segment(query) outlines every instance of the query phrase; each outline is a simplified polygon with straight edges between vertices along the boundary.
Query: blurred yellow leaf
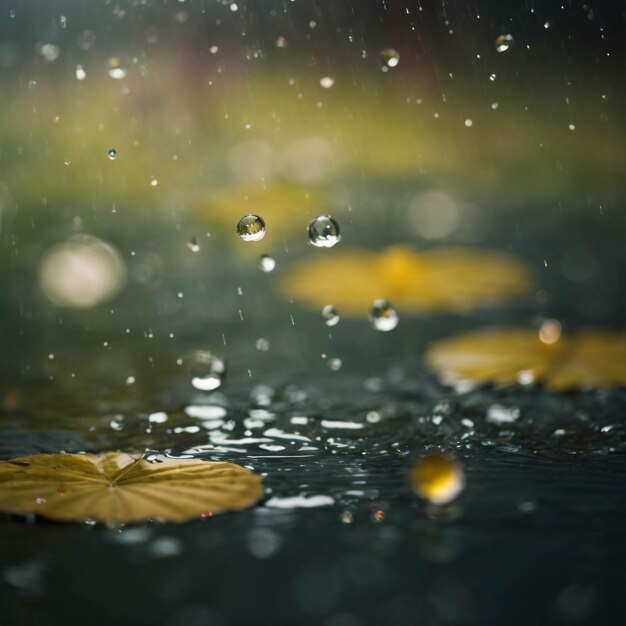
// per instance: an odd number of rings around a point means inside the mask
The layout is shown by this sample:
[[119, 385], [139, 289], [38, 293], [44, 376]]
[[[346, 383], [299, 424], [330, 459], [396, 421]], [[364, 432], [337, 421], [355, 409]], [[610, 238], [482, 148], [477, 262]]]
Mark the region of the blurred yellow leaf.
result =
[[459, 462], [444, 455], [437, 454], [420, 458], [411, 468], [410, 477], [412, 488], [420, 497], [434, 504], [444, 504], [453, 500], [463, 491], [465, 484], [465, 478], [463, 470]]
[[[306, 215], [314, 216], [325, 209], [324, 201], [318, 192], [300, 186], [276, 183], [266, 187], [247, 185], [232, 186], [208, 195], [201, 196], [191, 207], [191, 211], [200, 218], [220, 224], [234, 233], [236, 225], [242, 216], [249, 213], [256, 214], [263, 218], [267, 226], [267, 232], [265, 242], [285, 236], [299, 229], [306, 238], [306, 227], [308, 223]], [[258, 253], [258, 249], [252, 245], [244, 248]]]
[[379, 252], [355, 249], [307, 260], [296, 266], [281, 283], [284, 294], [312, 308], [317, 308], [330, 303], [343, 315], [363, 316], [375, 299], [388, 299], [403, 312], [459, 311], [484, 306], [526, 292], [532, 283], [529, 271], [519, 260], [501, 253], [474, 249], [444, 248], [418, 253], [408, 246], [396, 245]]
[[551, 389], [562, 390], [586, 387], [614, 387], [626, 385], [626, 333], [615, 333], [599, 330], [585, 330], [569, 338], [555, 338], [530, 329], [510, 328], [472, 332], [434, 343], [427, 352], [426, 361], [429, 367], [436, 371], [445, 382], [471, 381], [476, 382], [493, 382], [504, 385], [535, 381], [541, 382]]
[[26, 514], [35, 513], [57, 521], [77, 521], [91, 519], [105, 523], [133, 523], [154, 519], [179, 523], [206, 515], [248, 507], [256, 502], [262, 495], [261, 478], [243, 467], [225, 462], [208, 462], [192, 459], [165, 459], [161, 462], [153, 463], [118, 452], [110, 452], [99, 455], [60, 454], [42, 454], [0, 462], [0, 510], [7, 513]]

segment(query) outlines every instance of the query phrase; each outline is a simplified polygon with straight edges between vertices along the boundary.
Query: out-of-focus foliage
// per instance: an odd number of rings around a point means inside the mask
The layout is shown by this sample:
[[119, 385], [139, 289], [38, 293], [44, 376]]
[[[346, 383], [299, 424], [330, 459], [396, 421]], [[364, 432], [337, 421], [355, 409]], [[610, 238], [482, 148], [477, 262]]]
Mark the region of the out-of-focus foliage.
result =
[[489, 305], [526, 292], [532, 284], [531, 276], [524, 264], [513, 257], [496, 252], [478, 249], [444, 248], [418, 253], [410, 247], [397, 245], [377, 253], [360, 249], [345, 250], [334, 254], [304, 261], [292, 269], [282, 283], [283, 293], [309, 307], [318, 308], [330, 302], [339, 309], [342, 314], [360, 317], [368, 310], [374, 300], [380, 298], [388, 299], [403, 312], [410, 313], [420, 312], [461, 311]]
[[584, 330], [567, 338], [521, 328], [508, 328], [472, 332], [434, 343], [428, 350], [426, 356], [427, 363], [446, 382], [470, 381], [478, 383], [493, 382], [504, 385], [537, 381], [554, 390], [563, 390], [593, 387], [608, 388], [626, 386], [626, 333], [613, 332], [595, 329]]

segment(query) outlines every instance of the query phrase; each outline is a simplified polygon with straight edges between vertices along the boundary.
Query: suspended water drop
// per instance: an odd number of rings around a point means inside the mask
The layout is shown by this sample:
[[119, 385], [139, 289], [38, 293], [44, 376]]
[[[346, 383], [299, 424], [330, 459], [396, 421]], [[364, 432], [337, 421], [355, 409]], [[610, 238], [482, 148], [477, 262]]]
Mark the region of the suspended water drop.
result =
[[121, 59], [118, 57], [111, 57], [108, 61], [109, 68], [108, 73], [110, 77], [119, 80], [125, 78], [127, 74], [127, 70], [121, 67]]
[[381, 59], [383, 63], [383, 69], [388, 68], [392, 68], [396, 67], [399, 63], [400, 57], [399, 53], [393, 48], [389, 48], [381, 51]]
[[194, 388], [203, 391], [211, 391], [221, 387], [225, 373], [225, 364], [223, 360], [207, 350], [197, 350], [189, 360], [189, 368], [192, 376], [191, 383]]
[[333, 86], [335, 82], [333, 78], [329, 76], [325, 76], [320, 79], [320, 85], [325, 89], [329, 89]]
[[81, 81], [85, 79], [86, 77], [86, 73], [82, 65], [78, 65], [76, 66], [75, 75], [77, 80]]
[[495, 43], [495, 47], [497, 52], [504, 52], [508, 50], [512, 46], [514, 42], [512, 35], [508, 34], [502, 34], [496, 38]]
[[368, 318], [372, 326], [377, 330], [385, 332], [393, 330], [399, 324], [399, 316], [397, 311], [389, 301], [382, 299], [375, 300], [368, 315]]
[[341, 359], [337, 358], [333, 358], [329, 360], [328, 365], [330, 369], [334, 371], [338, 371], [342, 366], [342, 362]]
[[200, 247], [196, 238], [194, 237], [192, 238], [191, 238], [187, 245], [188, 248], [194, 253], [199, 251]]
[[463, 491], [465, 484], [464, 473], [460, 464], [455, 460], [445, 456], [438, 454], [425, 457], [417, 461], [411, 470], [411, 481], [413, 489], [419, 496], [433, 504], [445, 504], [453, 500]]
[[241, 218], [237, 225], [237, 233], [242, 240], [247, 241], [260, 241], [265, 235], [266, 228], [265, 223], [261, 217], [253, 214], [248, 214]]
[[276, 46], [280, 48], [286, 48], [288, 44], [287, 39], [283, 36], [279, 36], [276, 41]]
[[338, 225], [332, 217], [328, 216], [318, 216], [308, 225], [308, 234], [310, 243], [317, 247], [324, 247], [329, 248], [335, 246], [341, 239]]
[[112, 148], [110, 148], [107, 153], [108, 158], [111, 160], [115, 160], [117, 153], [116, 149]]
[[259, 269], [263, 272], [267, 273], [271, 272], [275, 269], [276, 263], [275, 259], [267, 254], [264, 254], [259, 257], [258, 263]]
[[340, 320], [340, 317], [337, 310], [334, 306], [329, 304], [323, 307], [321, 313], [322, 318], [327, 326], [332, 327], [337, 325]]

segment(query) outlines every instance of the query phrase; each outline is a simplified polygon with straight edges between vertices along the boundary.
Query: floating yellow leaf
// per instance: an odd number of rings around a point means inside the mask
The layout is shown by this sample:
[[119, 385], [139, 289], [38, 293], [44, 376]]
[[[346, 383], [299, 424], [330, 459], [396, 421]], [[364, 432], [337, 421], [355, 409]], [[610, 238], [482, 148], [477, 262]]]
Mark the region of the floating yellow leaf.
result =
[[626, 333], [615, 333], [599, 330], [587, 330], [567, 338], [544, 326], [538, 331], [520, 328], [496, 329], [468, 333], [438, 342], [431, 346], [426, 355], [427, 364], [447, 382], [467, 381], [480, 382], [493, 382], [505, 385], [521, 382], [538, 381], [555, 390], [561, 390], [585, 387], [614, 387], [626, 385]]
[[133, 523], [154, 519], [181, 523], [191, 519], [225, 511], [244, 508], [256, 502], [262, 495], [261, 478], [243, 467], [225, 462], [208, 462], [192, 459], [165, 459], [161, 462], [151, 463], [141, 458], [137, 459], [125, 453], [111, 452], [98, 455], [60, 454], [42, 454], [0, 462], [0, 511], [19, 514], [35, 513], [57, 521], [77, 521], [91, 519], [105, 523]]
[[434, 504], [445, 504], [456, 498], [463, 491], [465, 484], [465, 477], [461, 466], [457, 461], [446, 456], [437, 454], [419, 459], [412, 467], [410, 477], [413, 489], [422, 498]]
[[375, 299], [386, 298], [404, 312], [457, 311], [483, 306], [527, 291], [532, 283], [529, 272], [521, 262], [505, 254], [475, 249], [449, 248], [416, 253], [410, 246], [396, 245], [377, 253], [358, 249], [348, 250], [306, 261], [295, 267], [282, 283], [285, 295], [313, 308], [332, 303], [344, 315], [363, 316]]

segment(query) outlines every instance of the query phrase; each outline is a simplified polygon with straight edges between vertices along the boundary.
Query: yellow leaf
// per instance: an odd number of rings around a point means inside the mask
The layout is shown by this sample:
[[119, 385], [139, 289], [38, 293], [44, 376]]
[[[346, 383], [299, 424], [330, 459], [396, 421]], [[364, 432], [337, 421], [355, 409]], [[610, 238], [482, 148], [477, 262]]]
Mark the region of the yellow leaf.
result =
[[[275, 183], [266, 187], [247, 185], [229, 187], [202, 197], [191, 206], [191, 210], [199, 217], [222, 225], [234, 233], [237, 222], [244, 215], [250, 213], [258, 215], [263, 218], [267, 226], [266, 245], [298, 230], [306, 237], [307, 219], [301, 217], [308, 214], [312, 218], [319, 213], [328, 210], [319, 193], [308, 188], [291, 185]], [[244, 246], [242, 249], [258, 251], [255, 246]]]
[[194, 459], [166, 459], [155, 464], [120, 452], [109, 452], [100, 455], [58, 454], [42, 454], [0, 462], [0, 511], [18, 514], [34, 513], [58, 521], [77, 521], [91, 519], [105, 523], [133, 523], [154, 519], [179, 523], [206, 515], [249, 507], [262, 496], [261, 478], [243, 467], [225, 462], [206, 462]]
[[615, 333], [599, 330], [587, 330], [569, 338], [561, 337], [555, 339], [535, 330], [519, 328], [507, 328], [467, 333], [435, 343], [427, 350], [426, 359], [428, 366], [437, 372], [445, 382], [469, 381], [478, 382], [493, 382], [504, 385], [514, 384], [523, 381], [538, 381], [555, 390], [575, 389], [585, 387], [614, 387], [626, 385], [626, 333]]
[[526, 292], [532, 283], [529, 271], [520, 261], [501, 253], [471, 249], [440, 249], [418, 253], [408, 246], [396, 245], [377, 253], [359, 249], [347, 250], [305, 261], [298, 265], [287, 275], [282, 284], [284, 295], [312, 308], [318, 308], [330, 303], [346, 316], [363, 316], [375, 299], [386, 298], [403, 312], [460, 311], [487, 305]]

